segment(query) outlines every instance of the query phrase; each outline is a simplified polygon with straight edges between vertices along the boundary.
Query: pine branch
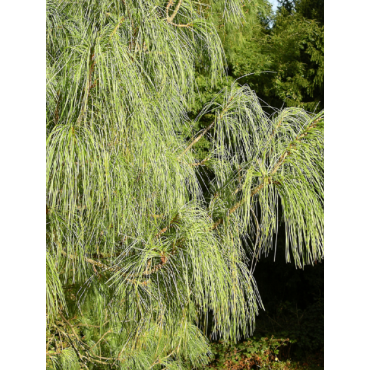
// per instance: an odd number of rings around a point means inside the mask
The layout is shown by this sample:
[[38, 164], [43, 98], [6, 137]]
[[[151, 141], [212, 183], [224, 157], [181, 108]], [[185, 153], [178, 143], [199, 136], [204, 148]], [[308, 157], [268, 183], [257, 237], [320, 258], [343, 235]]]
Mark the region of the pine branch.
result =
[[107, 334], [112, 333], [112, 329], [110, 329], [105, 333], [104, 333], [101, 337], [93, 346], [89, 348], [90, 351], [104, 338]]
[[169, 16], [169, 9], [173, 4], [173, 0], [170, 0], [166, 7], [167, 21], [172, 24], [173, 19], [174, 19], [178, 12], [182, 3], [182, 0], [179, 0], [178, 3], [171, 16]]
[[[178, 157], [178, 160], [182, 158], [192, 147], [194, 145], [210, 130], [212, 129], [216, 122], [217, 122], [217, 117], [213, 122], [196, 137], [188, 146]], [[220, 116], [218, 119], [219, 120], [221, 120], [225, 113], [228, 111], [230, 103], [234, 100], [234, 96], [230, 98], [225, 106], [225, 107], [221, 112]]]
[[92, 77], [94, 70], [95, 64], [95, 60], [94, 47], [92, 47], [90, 51], [90, 55], [89, 70], [87, 83], [82, 104], [82, 108], [78, 118], [77, 121], [77, 125], [80, 123], [85, 115], [87, 107], [89, 95], [90, 95], [90, 90], [94, 87], [91, 83]]
[[124, 21], [124, 17], [122, 17], [112, 32], [110, 36], [111, 37], [115, 34], [118, 29], [123, 22]]
[[[322, 120], [321, 118], [314, 121], [307, 127], [303, 133], [299, 135], [292, 141], [284, 152], [279, 158], [276, 164], [269, 175], [264, 179], [266, 180], [262, 182], [251, 191], [249, 198], [251, 198], [264, 188], [266, 184], [275, 183], [272, 179], [273, 176], [282, 165], [286, 159], [291, 153], [291, 149], [296, 145], [296, 143], [303, 139], [310, 131], [316, 127], [318, 122]], [[244, 198], [228, 210], [225, 216], [218, 219], [212, 226], [212, 230], [216, 229], [218, 226], [224, 222], [224, 218], [227, 217], [233, 213], [248, 200], [248, 198]]]
[[177, 14], [181, 6], [182, 2], [182, 0], [179, 0], [179, 1], [171, 16], [169, 16], [169, 10], [170, 8], [173, 4], [173, 0], [170, 0], [167, 5], [166, 8], [166, 17], [167, 15], [166, 21], [171, 25], [178, 27], [183, 27], [188, 28], [192, 25], [192, 21], [187, 24], [179, 24], [173, 23], [173, 20]]
[[[142, 273], [123, 273], [119, 267], [108, 266], [98, 261], [93, 260], [89, 258], [85, 257], [84, 258], [85, 261], [93, 266], [97, 266], [105, 271], [109, 271], [114, 273], [118, 273], [124, 277], [128, 277], [135, 278], [146, 276], [147, 277], [157, 272], [163, 268], [169, 260], [169, 258], [163, 255], [161, 258], [161, 262], [153, 267], [152, 269], [146, 270]], [[71, 259], [78, 259], [78, 256], [69, 254], [62, 250], [61, 253], [67, 257]], [[135, 280], [127, 279], [129, 282], [134, 283], [145, 284], [148, 282], [139, 282]], [[163, 233], [168, 229], [166, 228]], [[175, 253], [170, 253], [171, 255]]]

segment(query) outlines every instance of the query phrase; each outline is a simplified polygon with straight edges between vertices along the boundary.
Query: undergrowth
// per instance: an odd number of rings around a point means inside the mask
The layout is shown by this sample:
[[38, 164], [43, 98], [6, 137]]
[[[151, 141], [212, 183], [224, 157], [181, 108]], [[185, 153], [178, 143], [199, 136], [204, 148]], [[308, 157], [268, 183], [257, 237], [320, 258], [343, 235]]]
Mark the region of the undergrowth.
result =
[[247, 370], [251, 369], [286, 370], [309, 370], [314, 369], [318, 370], [323, 369], [323, 359], [320, 353], [307, 357], [304, 361], [296, 361], [291, 359], [290, 354], [292, 346], [296, 343], [296, 340], [288, 338], [276, 338], [272, 337], [253, 337], [236, 344], [227, 344], [221, 341], [211, 344], [211, 348], [213, 353], [213, 361], [206, 367], [209, 369]]

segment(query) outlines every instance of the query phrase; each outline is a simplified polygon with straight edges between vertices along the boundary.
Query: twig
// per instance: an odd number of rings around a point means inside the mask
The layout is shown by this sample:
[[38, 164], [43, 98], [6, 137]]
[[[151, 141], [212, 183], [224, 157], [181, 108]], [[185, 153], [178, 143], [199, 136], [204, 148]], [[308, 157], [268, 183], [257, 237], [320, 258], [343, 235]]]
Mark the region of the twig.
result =
[[123, 22], [124, 21], [124, 17], [123, 16], [116, 26], [110, 36], [110, 38], [114, 35], [119, 27]]
[[112, 329], [109, 329], [92, 347], [89, 348], [90, 352], [107, 334], [112, 332]]
[[[177, 160], [181, 159], [183, 155], [187, 153], [187, 151], [191, 149], [191, 147], [199, 141], [215, 124], [217, 120], [217, 117], [206, 129], [202, 131], [202, 133], [197, 136], [188, 146], [178, 157]], [[224, 109], [222, 110], [220, 115], [219, 120], [221, 120], [223, 116], [229, 108], [229, 105], [234, 98], [235, 97], [233, 97], [229, 99]]]
[[209, 160], [210, 160], [210, 157], [207, 157], [200, 162], [195, 163], [191, 163], [190, 166], [200, 166], [202, 165]]
[[167, 19], [168, 23], [172, 23], [172, 22], [174, 18], [178, 12], [182, 3], [182, 0], [179, 0], [179, 1], [174, 11], [170, 17], [169, 16], [169, 10], [170, 8], [173, 4], [173, 0], [170, 0], [166, 7], [166, 11]]
[[179, 0], [179, 1], [171, 16], [169, 16], [169, 10], [172, 5], [173, 5], [173, 0], [170, 0], [167, 5], [166, 8], [166, 21], [170, 24], [177, 27], [182, 27], [189, 28], [192, 24], [192, 22], [191, 22], [187, 24], [179, 24], [173, 23], [173, 20], [177, 14], [181, 6], [182, 2], [182, 0]]

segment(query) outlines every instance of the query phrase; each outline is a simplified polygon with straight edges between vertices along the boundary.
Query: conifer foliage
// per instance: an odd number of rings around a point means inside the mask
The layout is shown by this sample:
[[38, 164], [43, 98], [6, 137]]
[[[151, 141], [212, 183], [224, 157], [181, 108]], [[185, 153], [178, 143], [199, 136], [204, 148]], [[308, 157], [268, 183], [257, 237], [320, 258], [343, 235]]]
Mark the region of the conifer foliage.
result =
[[[182, 369], [199, 368], [209, 362], [210, 350], [206, 329], [212, 336], [234, 341], [253, 332], [255, 316], [262, 305], [251, 269], [259, 255], [270, 251], [279, 226], [283, 222], [286, 239], [286, 257], [301, 267], [323, 257], [323, 113], [313, 115], [296, 108], [286, 109], [270, 117], [264, 113], [255, 94], [247, 87], [235, 83], [206, 105], [195, 120], [190, 120], [186, 113], [195, 95], [195, 65], [201, 63], [213, 84], [225, 77], [225, 60], [221, 42], [214, 27], [206, 17], [210, 6], [221, 12], [226, 22], [237, 23], [243, 19], [242, 0], [213, 0], [205, 4], [189, 0], [47, 0], [47, 71], [46, 210], [47, 226], [46, 275], [47, 367], [51, 369]], [[183, 135], [185, 127], [193, 128], [203, 116], [211, 113], [215, 117], [209, 126], [192, 136]], [[201, 161], [193, 154], [196, 143], [205, 136], [211, 144], [206, 158]]]

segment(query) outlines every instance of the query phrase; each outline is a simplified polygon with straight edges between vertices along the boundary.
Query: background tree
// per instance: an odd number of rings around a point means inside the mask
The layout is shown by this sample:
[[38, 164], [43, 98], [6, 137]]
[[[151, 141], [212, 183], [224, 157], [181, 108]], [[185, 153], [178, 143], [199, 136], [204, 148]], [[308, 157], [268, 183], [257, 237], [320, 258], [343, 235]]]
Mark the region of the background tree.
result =
[[[211, 335], [234, 341], [253, 332], [255, 315], [262, 303], [251, 271], [259, 255], [271, 251], [281, 220], [285, 224], [286, 260], [293, 259], [298, 267], [323, 258], [323, 114], [310, 114], [299, 108], [284, 109], [270, 118], [263, 110], [256, 95], [247, 87], [235, 83], [226, 87], [192, 119], [188, 115], [196, 96], [196, 67], [208, 75], [212, 87], [225, 80], [225, 59], [221, 41], [209, 14], [209, 7], [222, 13], [224, 23], [237, 25], [244, 19], [241, 1], [215, 1], [205, 5], [187, 0], [164, 2], [149, 0], [48, 0], [47, 5], [47, 175], [46, 211], [47, 217], [47, 367], [54, 368], [184, 369], [201, 367], [209, 361], [210, 350], [205, 332], [210, 326]], [[199, 162], [193, 147], [206, 135], [209, 143], [208, 156]], [[215, 117], [206, 128], [196, 132], [199, 121], [208, 115]]]
[[[324, 35], [323, 0], [281, 1], [275, 16], [271, 9], [271, 4], [267, 1], [261, 1], [246, 4], [243, 9], [247, 22], [227, 27], [219, 27], [219, 31], [227, 59], [229, 71], [229, 84], [237, 77], [240, 83], [248, 83], [261, 99], [271, 106], [295, 106], [318, 111], [324, 107], [324, 78]], [[210, 97], [210, 85], [207, 80], [200, 84], [204, 93], [203, 101]], [[270, 109], [270, 114], [274, 111]]]
[[323, 0], [300, 0], [298, 1], [283, 1], [274, 19], [274, 23], [268, 41], [268, 47], [267, 52], [274, 55], [274, 61], [271, 66], [271, 70], [276, 71], [269, 88], [264, 87], [263, 94], [271, 104], [278, 104], [283, 101], [287, 106], [298, 106], [312, 111], [323, 109], [324, 105], [324, 35]]

